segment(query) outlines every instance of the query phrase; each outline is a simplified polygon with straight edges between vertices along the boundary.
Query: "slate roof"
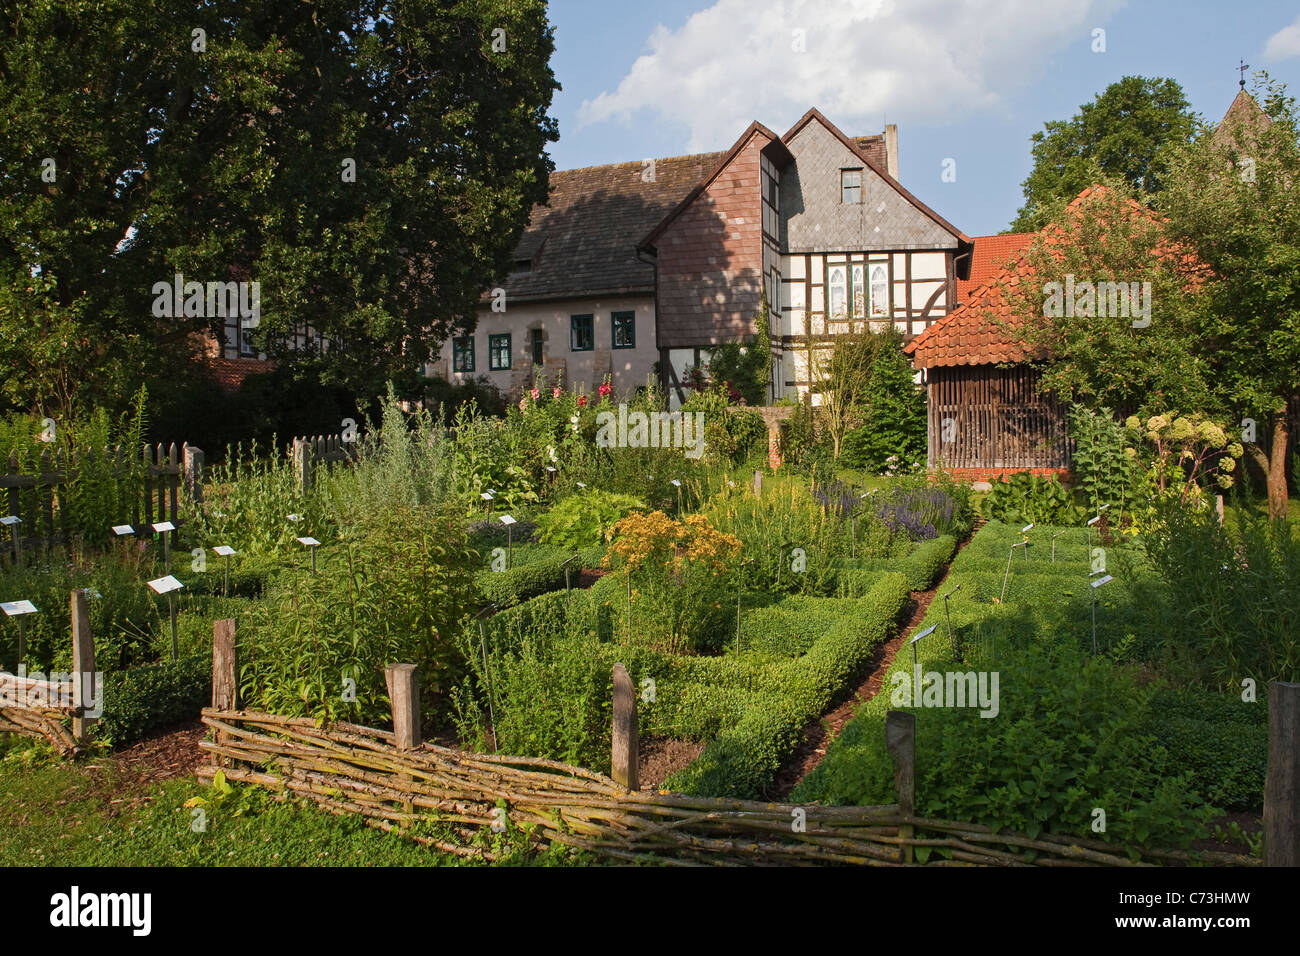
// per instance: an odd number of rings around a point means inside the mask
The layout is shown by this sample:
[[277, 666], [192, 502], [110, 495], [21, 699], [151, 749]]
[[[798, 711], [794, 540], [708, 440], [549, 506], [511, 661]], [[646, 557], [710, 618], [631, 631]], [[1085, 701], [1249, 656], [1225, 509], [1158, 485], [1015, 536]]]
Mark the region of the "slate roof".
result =
[[715, 152], [655, 159], [654, 182], [642, 182], [644, 164], [640, 161], [552, 172], [548, 203], [533, 208], [529, 224], [515, 250], [515, 259], [532, 259], [531, 271], [512, 273], [499, 285], [506, 289], [508, 300], [522, 301], [618, 294], [654, 294], [654, 267], [637, 257], [637, 242], [663, 220], [716, 166], [724, 154]]
[[[644, 163], [639, 161], [552, 172], [550, 178], [551, 194], [546, 204], [536, 206], [512, 258], [531, 262], [531, 270], [512, 273], [496, 285], [506, 289], [508, 300], [524, 301], [618, 294], [654, 294], [654, 267], [637, 257], [638, 242], [663, 222], [717, 167], [727, 151], [655, 159], [655, 182], [642, 182]], [[854, 144], [882, 169], [887, 161], [884, 135], [853, 137]]]
[[957, 304], [965, 303], [973, 293], [997, 274], [1006, 265], [1016, 259], [1021, 251], [1037, 233], [1012, 233], [973, 238], [974, 247], [971, 259], [969, 279], [957, 278]]

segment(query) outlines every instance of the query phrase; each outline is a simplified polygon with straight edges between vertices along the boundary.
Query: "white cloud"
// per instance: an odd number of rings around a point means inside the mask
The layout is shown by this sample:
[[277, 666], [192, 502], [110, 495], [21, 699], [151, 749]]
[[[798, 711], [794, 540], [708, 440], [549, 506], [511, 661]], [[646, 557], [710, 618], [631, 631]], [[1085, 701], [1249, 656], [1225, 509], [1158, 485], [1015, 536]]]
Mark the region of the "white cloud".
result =
[[[1050, 58], [1065, 46], [1077, 46], [1080, 55], [1090, 55], [1093, 28], [1102, 26], [1122, 0], [948, 0], [719, 0], [674, 31], [659, 25], [648, 39], [649, 52], [638, 58], [616, 88], [584, 102], [579, 111], [580, 127], [617, 119], [627, 123], [643, 110], [688, 125], [691, 151], [726, 147], [755, 118], [780, 132], [813, 105], [849, 132], [879, 124], [882, 113], [935, 118], [995, 107], [1005, 95], [1033, 81]], [[794, 52], [795, 30], [805, 30], [806, 52]]]
[[1265, 47], [1265, 56], [1270, 59], [1277, 60], [1300, 56], [1300, 15], [1292, 24], [1280, 30], [1269, 38]]

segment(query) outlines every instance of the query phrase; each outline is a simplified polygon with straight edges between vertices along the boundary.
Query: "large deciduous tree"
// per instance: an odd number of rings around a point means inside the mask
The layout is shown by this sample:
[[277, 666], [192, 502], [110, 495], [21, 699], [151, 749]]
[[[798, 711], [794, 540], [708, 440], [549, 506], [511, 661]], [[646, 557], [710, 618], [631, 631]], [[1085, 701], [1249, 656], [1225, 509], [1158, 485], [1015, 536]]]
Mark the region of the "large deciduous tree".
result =
[[[1209, 416], [1240, 432], [1244, 448], [1266, 473], [1270, 514], [1284, 516], [1289, 508], [1284, 466], [1290, 438], [1287, 409], [1300, 403], [1300, 183], [1300, 119], [1293, 99], [1265, 79], [1263, 111], [1253, 121], [1203, 127], [1190, 145], [1171, 151], [1159, 215], [1148, 210], [1118, 181], [1051, 209], [1052, 221], [1027, 249], [1012, 278], [1002, 282], [1012, 318], [1003, 322], [1041, 363], [1043, 386], [1060, 398], [1147, 416], [1176, 411]], [[1138, 308], [1120, 314], [1121, 289], [1137, 297]], [[1114, 283], [1105, 293], [1099, 283]]]
[[1173, 80], [1127, 76], [1109, 86], [1068, 121], [1052, 121], [1031, 137], [1034, 168], [1023, 184], [1025, 203], [1011, 227], [1012, 232], [1038, 231], [1049, 221], [1052, 200], [1070, 200], [1084, 189], [1104, 178], [1119, 179], [1134, 191], [1149, 197], [1161, 190], [1168, 167], [1161, 147], [1189, 141], [1196, 122], [1179, 84]]
[[556, 84], [549, 66], [554, 41], [543, 0], [343, 0], [186, 3], [175, 0], [22, 0], [0, 12], [0, 351], [8, 404], [28, 406], [108, 399], [193, 350], [193, 332], [217, 332], [220, 317], [156, 318], [153, 287], [181, 272], [187, 281], [259, 281], [261, 289], [259, 347], [285, 359], [281, 336], [308, 323], [338, 347], [292, 359], [319, 363], [323, 381], [363, 391], [429, 357], [450, 332], [473, 324], [478, 297], [494, 278], [508, 272], [510, 253], [534, 203], [545, 199], [550, 165], [544, 146], [558, 137], [548, 110]]
[[1231, 112], [1220, 127], [1203, 129], [1193, 144], [1172, 154], [1169, 181], [1162, 199], [1171, 238], [1184, 244], [1214, 271], [1214, 279], [1205, 289], [1207, 304], [1197, 336], [1198, 349], [1212, 370], [1212, 388], [1235, 417], [1242, 417], [1245, 451], [1266, 473], [1270, 515], [1285, 516], [1288, 506], [1285, 464], [1290, 434], [1288, 408], [1300, 405], [1300, 116], [1295, 99], [1264, 73], [1256, 84], [1256, 99], [1262, 99], [1262, 112], [1243, 97], [1244, 110]]

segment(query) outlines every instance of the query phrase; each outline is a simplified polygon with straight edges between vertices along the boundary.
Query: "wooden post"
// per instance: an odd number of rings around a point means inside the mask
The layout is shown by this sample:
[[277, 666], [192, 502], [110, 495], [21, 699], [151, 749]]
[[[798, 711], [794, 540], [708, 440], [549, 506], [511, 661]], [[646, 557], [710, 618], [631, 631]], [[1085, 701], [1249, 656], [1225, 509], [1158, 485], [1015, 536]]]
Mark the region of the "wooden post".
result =
[[754, 488], [755, 494], [761, 496], [762, 488], [762, 473], [759, 469], [754, 472]]
[[1264, 865], [1272, 867], [1300, 867], [1300, 684], [1272, 680], [1269, 684], [1268, 705], [1269, 746], [1264, 797]]
[[301, 493], [305, 495], [311, 490], [313, 477], [312, 472], [312, 446], [310, 440], [298, 438], [293, 441], [293, 459], [295, 472], [298, 477], [298, 482]]
[[[238, 665], [236, 639], [236, 622], [233, 618], [213, 622], [212, 709], [220, 711], [234, 711], [239, 709], [238, 688]], [[216, 735], [217, 744], [226, 743], [227, 735], [219, 730]], [[226, 766], [224, 758], [214, 755], [214, 765]]]
[[[915, 714], [899, 711], [887, 711], [885, 731], [887, 749], [893, 754], [895, 762], [895, 785], [900, 811], [903, 817], [909, 818], [915, 815]], [[900, 862], [913, 863], [913, 847], [906, 845], [902, 847]], [[900, 836], [909, 840], [913, 835], [913, 827], [908, 823], [899, 828]]]
[[1215, 508], [1219, 524], [1222, 525], [1224, 521], [1224, 499], [1222, 495], [1215, 495]]
[[216, 710], [229, 711], [238, 710], [240, 706], [238, 695], [238, 665], [236, 643], [236, 621], [232, 619], [214, 621], [213, 639], [212, 706]]
[[613, 670], [613, 722], [612, 745], [612, 778], [630, 791], [639, 791], [639, 749], [637, 707], [635, 689], [624, 665], [620, 662], [615, 664]]
[[71, 594], [73, 705], [77, 709], [72, 722], [72, 734], [79, 743], [83, 743], [88, 739], [90, 726], [96, 718], [84, 716], [84, 710], [94, 710], [96, 702], [102, 702], [102, 687], [97, 687], [93, 639], [90, 628], [86, 593], [84, 589], [74, 589]]
[[399, 749], [416, 749], [422, 744], [421, 731], [419, 690], [417, 667], [413, 664], [397, 664], [385, 668], [385, 676], [391, 703], [396, 744]]
[[202, 502], [202, 487], [205, 458], [203, 451], [196, 447], [185, 444], [184, 449], [184, 487], [187, 498], [195, 504]]

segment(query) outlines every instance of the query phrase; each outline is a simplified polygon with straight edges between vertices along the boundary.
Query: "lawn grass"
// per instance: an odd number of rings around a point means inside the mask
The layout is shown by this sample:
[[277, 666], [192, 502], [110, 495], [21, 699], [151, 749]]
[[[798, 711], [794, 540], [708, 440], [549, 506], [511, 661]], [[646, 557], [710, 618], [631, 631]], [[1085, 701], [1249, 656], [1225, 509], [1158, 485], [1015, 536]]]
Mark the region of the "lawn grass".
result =
[[[371, 829], [357, 817], [337, 817], [312, 805], [276, 801], [267, 790], [235, 785], [234, 792], [213, 806], [214, 789], [188, 776], [145, 785], [127, 775], [116, 761], [102, 758], [73, 762], [59, 760], [42, 744], [12, 739], [0, 743], [6, 755], [0, 762], [0, 866], [448, 866], [485, 865], [480, 861], [430, 849], [402, 836]], [[518, 831], [497, 838], [484, 833], [484, 843], [501, 855], [497, 865], [559, 865], [594, 862], [557, 847], [542, 851], [526, 848]], [[201, 833], [192, 828], [196, 814], [184, 805], [196, 796], [210, 801], [204, 811], [206, 827]]]

